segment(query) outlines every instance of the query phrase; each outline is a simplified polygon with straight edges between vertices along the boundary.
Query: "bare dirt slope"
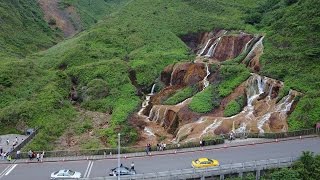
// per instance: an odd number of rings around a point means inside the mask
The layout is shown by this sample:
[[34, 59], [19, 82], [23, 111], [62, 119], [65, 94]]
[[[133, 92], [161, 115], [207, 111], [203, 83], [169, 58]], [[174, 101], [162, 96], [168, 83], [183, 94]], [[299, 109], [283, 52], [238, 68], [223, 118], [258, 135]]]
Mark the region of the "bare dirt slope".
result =
[[[66, 9], [63, 9], [59, 8], [59, 4], [58, 4], [60, 0], [38, 0], [38, 2], [44, 13], [44, 17], [47, 22], [54, 28], [56, 27], [63, 31], [65, 37], [71, 37], [77, 33], [79, 29], [80, 25], [80, 19], [75, 10], [74, 7], [71, 6]], [[71, 19], [72, 16], [72, 21]]]

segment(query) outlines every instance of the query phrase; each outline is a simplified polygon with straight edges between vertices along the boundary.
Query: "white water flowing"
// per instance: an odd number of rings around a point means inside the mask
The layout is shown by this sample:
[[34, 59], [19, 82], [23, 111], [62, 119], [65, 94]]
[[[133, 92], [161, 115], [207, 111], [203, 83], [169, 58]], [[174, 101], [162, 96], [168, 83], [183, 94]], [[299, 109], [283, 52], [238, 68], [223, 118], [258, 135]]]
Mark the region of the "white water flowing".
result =
[[255, 44], [247, 55], [245, 59], [250, 58], [253, 54], [256, 49], [260, 46], [264, 47], [263, 46], [263, 42], [264, 36], [262, 36], [256, 44], [255, 42]]
[[202, 137], [202, 136], [210, 131], [214, 132], [215, 129], [219, 127], [222, 123], [222, 120], [218, 121], [217, 118], [213, 123], [206, 127], [201, 134], [200, 137]]
[[142, 104], [142, 108], [139, 110], [138, 115], [145, 118], [148, 116], [143, 115], [143, 112], [145, 109], [149, 104], [149, 102], [151, 97], [154, 93], [155, 85], [157, 84], [153, 84], [151, 91], [148, 95], [146, 95], [145, 99]]
[[244, 49], [244, 52], [246, 52], [248, 48], [250, 43], [252, 42], [254, 38], [251, 38], [253, 39], [249, 39], [251, 40], [247, 42]]
[[207, 47], [211, 41], [213, 39], [209, 39], [206, 44], [205, 46], [198, 55], [199, 56], [201, 56], [207, 48]]
[[209, 86], [209, 82], [208, 79], [207, 79], [210, 74], [209, 67], [207, 63], [205, 64], [206, 66], [206, 73], [207, 73], [203, 80], [203, 90]]
[[204, 57], [211, 58], [209, 57], [213, 57], [214, 54], [219, 42], [220, 42], [221, 38], [220, 36], [219, 38], [215, 40], [215, 41], [210, 48], [207, 53]]
[[150, 95], [153, 95], [154, 93], [155, 88], [156, 84], [153, 84]]
[[149, 136], [154, 136], [155, 138], [155, 135], [150, 128], [146, 127], [144, 129], [144, 133]]

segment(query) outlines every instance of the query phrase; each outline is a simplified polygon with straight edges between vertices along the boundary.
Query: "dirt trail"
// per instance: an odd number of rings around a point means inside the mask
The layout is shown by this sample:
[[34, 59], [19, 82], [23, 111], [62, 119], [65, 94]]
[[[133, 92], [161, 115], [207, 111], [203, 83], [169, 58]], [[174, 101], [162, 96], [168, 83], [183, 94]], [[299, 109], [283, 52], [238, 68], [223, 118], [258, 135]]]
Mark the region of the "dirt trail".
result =
[[[53, 27], [57, 27], [63, 31], [65, 37], [71, 37], [77, 33], [78, 31], [76, 27], [78, 23], [79, 25], [80, 23], [80, 19], [76, 14], [75, 9], [72, 7], [68, 7], [67, 9], [63, 10], [59, 8], [59, 4], [58, 4], [60, 0], [38, 0], [38, 2], [44, 13], [45, 17], [44, 17], [47, 22]], [[72, 23], [71, 17], [74, 17], [73, 20], [76, 19], [77, 22], [73, 22]]]

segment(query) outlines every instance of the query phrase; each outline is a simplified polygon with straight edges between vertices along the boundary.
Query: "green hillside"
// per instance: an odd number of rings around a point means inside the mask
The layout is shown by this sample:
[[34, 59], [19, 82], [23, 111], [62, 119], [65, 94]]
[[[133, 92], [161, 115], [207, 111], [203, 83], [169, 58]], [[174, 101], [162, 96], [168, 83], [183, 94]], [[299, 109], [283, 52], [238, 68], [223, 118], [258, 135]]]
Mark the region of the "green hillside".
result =
[[[16, 124], [24, 124], [28, 126], [37, 126], [42, 128], [39, 134], [28, 147], [36, 150], [53, 149], [52, 143], [74, 122], [77, 112], [75, 106], [71, 104], [69, 94], [72, 85], [79, 94], [78, 104], [80, 108], [95, 111], [106, 112], [112, 115], [109, 127], [98, 132], [98, 136], [103, 139], [110, 145], [115, 145], [116, 133], [121, 132], [126, 140], [125, 144], [129, 145], [137, 139], [137, 133], [128, 122], [128, 117], [140, 107], [141, 100], [137, 95], [137, 88], [130, 81], [130, 72], [135, 72], [138, 87], [148, 93], [165, 66], [176, 62], [193, 60], [194, 56], [180, 39], [182, 35], [194, 32], [210, 31], [215, 28], [222, 28], [230, 30], [243, 30], [256, 33], [261, 32], [266, 34], [265, 53], [262, 58], [262, 74], [282, 80], [290, 87], [299, 90], [305, 94], [299, 102], [296, 109], [290, 117], [290, 124], [292, 129], [309, 127], [320, 118], [319, 109], [320, 104], [319, 93], [319, 30], [319, 14], [317, 10], [320, 4], [313, 0], [301, 0], [297, 2], [293, 0], [272, 1], [262, 0], [228, 0], [144, 0], [122, 1], [98, 1], [82, 0], [78, 1], [64, 0], [65, 3], [70, 3], [78, 8], [84, 24], [88, 27], [101, 18], [104, 19], [87, 30], [44, 51], [29, 55], [30, 51], [38, 51], [42, 48], [30, 48], [29, 44], [24, 41], [19, 41], [22, 45], [19, 51], [13, 48], [7, 48], [12, 45], [6, 41], [1, 51], [4, 55], [12, 53], [16, 54], [27, 55], [27, 59], [19, 60], [9, 59], [1, 62], [0, 77], [0, 123], [6, 126], [1, 126], [0, 133], [6, 132], [8, 128], [19, 129]], [[248, 75], [248, 70], [241, 66], [226, 77], [219, 88], [219, 95], [225, 96]], [[49, 46], [54, 40], [50, 34], [41, 39]], [[231, 63], [224, 66], [226, 72], [237, 65]], [[106, 7], [93, 12], [90, 6]], [[15, 41], [20, 38], [14, 38], [5, 34], [4, 37]], [[110, 10], [114, 12], [104, 18], [104, 14]], [[31, 44], [39, 45], [39, 41], [32, 41]], [[25, 33], [22, 29], [16, 33]], [[114, 10], [121, 7], [119, 11]], [[26, 37], [20, 35], [16, 37]]]
[[37, 4], [36, 0], [26, 0], [22, 1], [14, 0], [2, 0], [0, 4], [0, 57], [9, 56], [14, 56], [23, 57], [33, 52], [44, 50], [48, 48], [57, 43], [57, 41], [60, 37], [60, 33], [53, 31], [43, 19], [43, 15], [41, 10]]
[[261, 60], [263, 63], [262, 74], [284, 81], [286, 86], [304, 93], [303, 97], [299, 102], [295, 110], [289, 118], [289, 125], [291, 129], [311, 128], [315, 123], [320, 121], [320, 73], [320, 34], [319, 30], [320, 26], [320, 14], [319, 10], [320, 6], [319, 2], [315, 0], [284, 0], [282, 1], [269, 1], [256, 9], [252, 12], [250, 12], [246, 22], [248, 22], [252, 16], [257, 17], [261, 17], [261, 20], [255, 24], [261, 32], [266, 32], [265, 51]]
[[112, 13], [117, 11], [118, 9], [127, 4], [131, 0], [61, 0], [60, 3], [61, 8], [66, 8], [70, 6], [71, 6], [75, 7], [80, 17], [82, 24], [85, 30], [86, 29], [96, 23], [100, 20], [104, 18], [108, 15]]

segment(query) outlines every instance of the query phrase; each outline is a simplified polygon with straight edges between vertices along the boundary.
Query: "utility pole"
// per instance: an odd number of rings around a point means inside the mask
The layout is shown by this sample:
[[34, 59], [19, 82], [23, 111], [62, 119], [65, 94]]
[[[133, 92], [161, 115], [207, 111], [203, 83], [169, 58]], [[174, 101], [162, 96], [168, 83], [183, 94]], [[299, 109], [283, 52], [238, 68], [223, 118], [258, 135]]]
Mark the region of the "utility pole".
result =
[[120, 180], [120, 133], [118, 133], [118, 180]]

